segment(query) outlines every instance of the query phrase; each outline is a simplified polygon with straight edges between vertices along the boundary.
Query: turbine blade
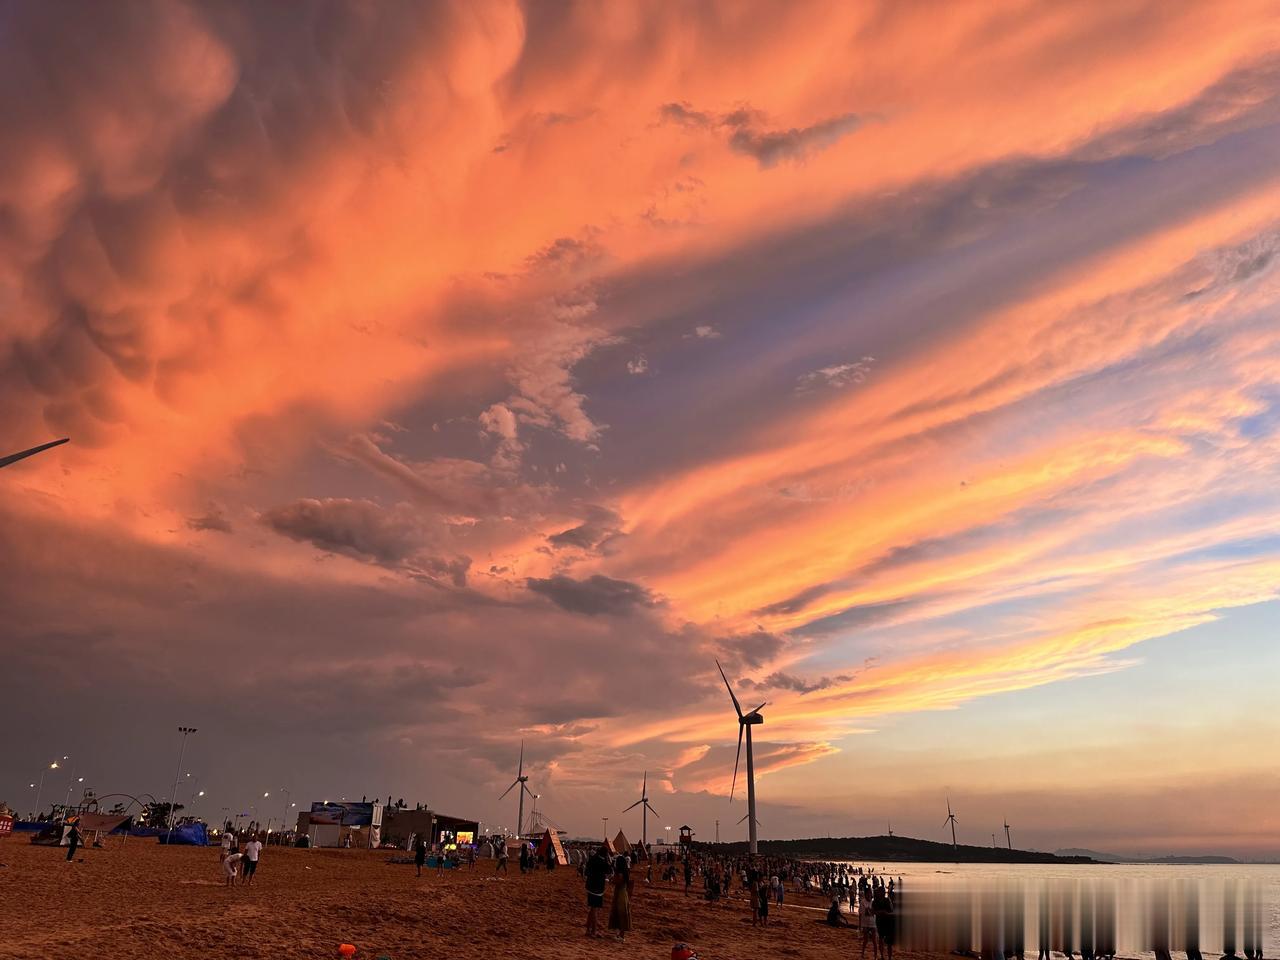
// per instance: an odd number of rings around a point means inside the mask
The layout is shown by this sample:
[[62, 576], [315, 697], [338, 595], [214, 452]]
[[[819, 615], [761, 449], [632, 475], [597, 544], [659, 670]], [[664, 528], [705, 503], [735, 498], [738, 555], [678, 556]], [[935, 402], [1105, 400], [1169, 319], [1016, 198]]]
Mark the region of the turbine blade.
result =
[[644, 802], [647, 809], [651, 812], [656, 816], [661, 816], [658, 813], [646, 799]]
[[725, 675], [722, 667], [717, 658], [716, 662], [732, 701], [739, 719], [743, 717], [739, 702], [733, 692]]
[[736, 787], [736, 776], [738, 769], [741, 753], [743, 733], [743, 726], [740, 723], [737, 753], [735, 760], [735, 764], [733, 780], [731, 787], [730, 803], [732, 802], [734, 791]]
[[642, 796], [647, 796], [647, 769], [644, 773], [642, 783]]
[[2, 457], [0, 457], [0, 468], [31, 456], [53, 447], [69, 442], [69, 438], [64, 438], [50, 442], [16, 453]]
[[516, 780], [500, 795], [499, 800], [503, 799], [509, 793], [511, 789], [515, 787], [520, 781]]
[[638, 800], [623, 810], [622, 813], [626, 813], [635, 807], [640, 805], [646, 801], [642, 800]]
[[522, 738], [520, 750], [519, 763], [518, 776], [521, 776], [523, 772], [523, 752], [524, 742]]
[[749, 816], [749, 813], [745, 815], [738, 821], [738, 824], [740, 824], [747, 820]]
[[767, 700], [766, 702], [762, 702], [759, 706], [750, 711], [747, 715], [758, 714], [760, 710], [764, 708], [767, 704]]

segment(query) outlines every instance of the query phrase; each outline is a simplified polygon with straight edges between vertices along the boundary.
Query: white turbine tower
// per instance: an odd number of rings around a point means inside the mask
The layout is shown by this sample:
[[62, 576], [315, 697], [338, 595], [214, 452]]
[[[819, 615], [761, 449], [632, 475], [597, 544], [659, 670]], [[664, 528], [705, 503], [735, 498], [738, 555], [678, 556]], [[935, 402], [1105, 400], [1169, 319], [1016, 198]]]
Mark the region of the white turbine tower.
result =
[[731, 787], [730, 802], [736, 787], [736, 778], [741, 755], [744, 729], [746, 738], [748, 810], [745, 818], [749, 825], [749, 853], [755, 855], [758, 851], [757, 826], [753, 755], [751, 726], [764, 723], [764, 719], [759, 711], [767, 704], [763, 703], [744, 715], [722, 668], [717, 659], [717, 664], [736, 711], [739, 724], [739, 734], [733, 781]]
[[656, 810], [650, 805], [647, 795], [647, 771], [645, 771], [642, 783], [642, 793], [641, 798], [623, 810], [624, 814], [639, 805], [642, 809], [642, 845], [646, 852], [646, 857], [648, 852], [647, 837], [647, 812], [653, 812], [656, 817], [660, 816]]
[[534, 796], [528, 786], [528, 776], [523, 774], [523, 739], [521, 743], [518, 771], [517, 777], [498, 799], [502, 800], [514, 788], [519, 787], [518, 797], [519, 801], [518, 808], [518, 815], [516, 835], [518, 839], [523, 836], [523, 808], [525, 795]]

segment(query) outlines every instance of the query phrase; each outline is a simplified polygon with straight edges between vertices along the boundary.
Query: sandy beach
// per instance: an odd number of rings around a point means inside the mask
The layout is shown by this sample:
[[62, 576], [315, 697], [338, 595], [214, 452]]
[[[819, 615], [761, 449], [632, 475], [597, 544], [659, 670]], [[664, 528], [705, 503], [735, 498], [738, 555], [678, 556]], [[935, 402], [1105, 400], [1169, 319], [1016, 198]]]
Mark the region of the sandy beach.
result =
[[712, 907], [679, 891], [637, 884], [633, 906], [634, 928], [623, 945], [608, 937], [588, 942], [581, 933], [585, 914], [582, 882], [573, 869], [522, 876], [514, 865], [509, 877], [494, 876], [492, 862], [438, 876], [431, 870], [416, 879], [412, 866], [387, 864], [387, 851], [266, 849], [254, 887], [223, 887], [216, 848], [163, 847], [150, 840], [111, 840], [107, 848], [82, 850], [83, 862], [65, 863], [65, 849], [31, 846], [24, 837], [0, 842], [0, 957], [157, 960], [175, 958], [336, 958], [339, 943], [353, 943], [363, 958], [523, 957], [562, 960], [567, 957], [667, 958], [675, 941], [690, 942], [703, 958], [844, 958], [860, 944], [853, 930], [832, 930], [817, 922], [822, 913], [790, 904], [767, 930], [753, 929], [743, 900]]

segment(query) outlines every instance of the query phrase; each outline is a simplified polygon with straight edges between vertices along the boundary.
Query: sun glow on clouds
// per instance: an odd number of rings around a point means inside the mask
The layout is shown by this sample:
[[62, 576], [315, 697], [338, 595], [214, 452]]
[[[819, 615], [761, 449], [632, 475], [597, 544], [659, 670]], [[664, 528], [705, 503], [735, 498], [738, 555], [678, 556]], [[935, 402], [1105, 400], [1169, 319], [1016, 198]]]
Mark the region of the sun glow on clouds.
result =
[[[1278, 595], [1280, 336], [1275, 325], [1280, 244], [1280, 56], [1267, 5], [951, 6], [713, 4], [701, 16], [621, 3], [556, 10], [498, 2], [362, 8], [159, 4], [149, 10], [89, 4], [75, 21], [39, 4], [8, 10], [0, 37], [0, 147], [15, 161], [0, 174], [0, 408], [10, 448], [69, 433], [75, 443], [3, 472], [3, 600], [18, 659], [50, 691], [74, 682], [52, 647], [113, 672], [131, 697], [155, 694], [146, 664], [174, 633], [296, 661], [298, 691], [258, 718], [269, 728], [329, 719], [322, 694], [348, 685], [343, 711], [374, 755], [407, 737], [456, 764], [461, 791], [502, 779], [513, 729], [538, 736], [530, 761], [564, 802], [648, 767], [677, 795], [727, 792], [733, 724], [710, 659], [719, 654], [746, 698], [768, 699], [757, 772], [818, 784], [842, 740], [893, 714], [953, 709], [998, 694], [1126, 669], [1140, 679], [1143, 644]], [[397, 715], [383, 701], [424, 695], [433, 717]], [[211, 712], [242, 690], [189, 690]], [[77, 590], [75, 609], [58, 602], [53, 584]], [[479, 744], [463, 758], [443, 743]]]

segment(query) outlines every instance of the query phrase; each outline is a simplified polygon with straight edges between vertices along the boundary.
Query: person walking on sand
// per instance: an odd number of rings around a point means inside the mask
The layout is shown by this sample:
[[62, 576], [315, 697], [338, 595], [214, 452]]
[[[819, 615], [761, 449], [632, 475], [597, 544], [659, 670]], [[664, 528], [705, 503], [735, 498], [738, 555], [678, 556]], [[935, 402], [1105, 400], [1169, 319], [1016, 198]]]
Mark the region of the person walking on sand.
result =
[[500, 871], [505, 874], [508, 874], [509, 852], [504, 839], [499, 849], [495, 870], [495, 874]]
[[74, 858], [77, 850], [81, 843], [81, 837], [77, 825], [72, 823], [68, 837], [69, 848], [66, 858], [66, 862], [71, 862]]
[[263, 845], [255, 834], [245, 845], [242, 863], [242, 883], [252, 886]]
[[584, 876], [588, 911], [586, 922], [586, 936], [593, 938], [599, 936], [598, 927], [598, 910], [602, 908], [609, 870], [607, 850], [603, 845], [589, 857], [584, 869]]
[[624, 942], [626, 933], [631, 930], [631, 911], [630, 902], [633, 886], [629, 861], [625, 855], [619, 855], [614, 865], [612, 906], [609, 921], [609, 929], [617, 931], [619, 942]]
[[426, 854], [426, 844], [424, 838], [420, 836], [417, 839], [414, 848], [414, 861], [416, 869], [416, 876], [421, 878], [422, 868], [425, 862]]

